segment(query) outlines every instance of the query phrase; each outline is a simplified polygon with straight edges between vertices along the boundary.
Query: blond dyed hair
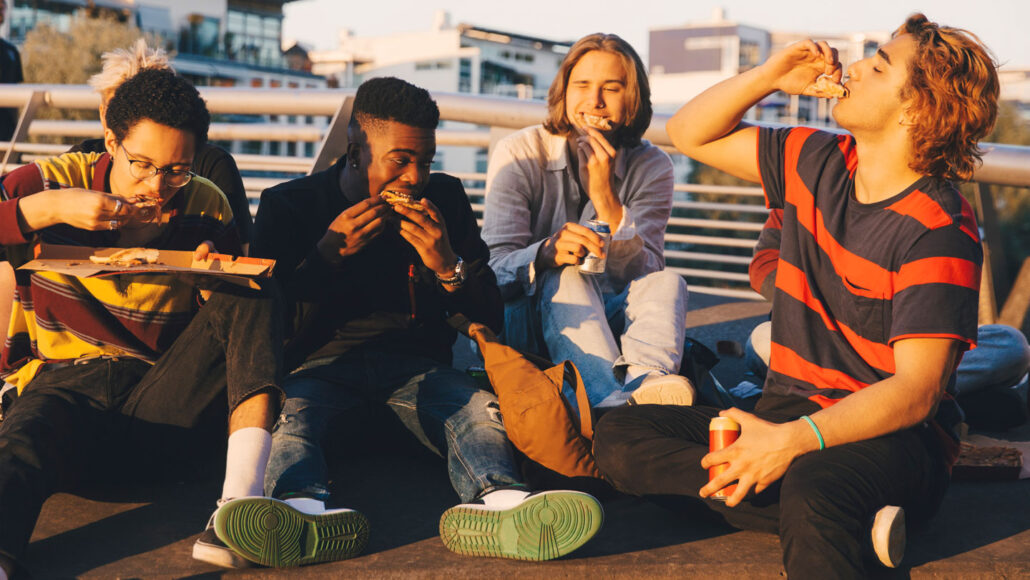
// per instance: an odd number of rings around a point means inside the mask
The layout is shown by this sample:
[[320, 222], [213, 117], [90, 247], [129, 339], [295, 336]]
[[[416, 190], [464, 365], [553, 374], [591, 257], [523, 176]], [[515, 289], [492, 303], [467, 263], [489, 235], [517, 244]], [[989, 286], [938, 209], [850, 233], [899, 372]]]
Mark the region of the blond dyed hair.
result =
[[162, 48], [151, 48], [147, 43], [146, 39], [140, 38], [129, 48], [120, 48], [104, 53], [101, 57], [103, 63], [101, 72], [91, 77], [88, 82], [91, 87], [101, 95], [101, 99], [105, 103], [109, 101], [117, 89], [128, 79], [146, 69], [172, 70], [168, 59], [168, 55]]

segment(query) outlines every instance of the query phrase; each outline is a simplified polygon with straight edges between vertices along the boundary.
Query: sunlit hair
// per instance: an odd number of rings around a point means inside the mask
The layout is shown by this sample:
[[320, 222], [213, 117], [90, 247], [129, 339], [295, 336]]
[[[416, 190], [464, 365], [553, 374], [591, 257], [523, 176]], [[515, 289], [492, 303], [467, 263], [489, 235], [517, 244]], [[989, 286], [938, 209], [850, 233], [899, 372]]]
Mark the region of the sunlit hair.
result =
[[893, 35], [911, 34], [916, 42], [916, 51], [909, 65], [909, 79], [901, 94], [901, 98], [908, 101], [912, 124], [910, 130], [915, 150], [911, 168], [919, 173], [952, 180], [965, 181], [970, 180], [983, 155], [977, 143], [991, 132], [996, 119], [999, 83], [994, 59], [980, 39], [971, 32], [930, 22], [923, 14], [916, 12]]
[[166, 52], [162, 49], [149, 47], [145, 38], [140, 38], [129, 48], [120, 48], [104, 53], [101, 57], [103, 63], [101, 72], [94, 75], [88, 80], [89, 85], [100, 94], [103, 102], [107, 103], [114, 94], [115, 90], [129, 78], [133, 77], [142, 70], [151, 68], [169, 70], [171, 69]]
[[210, 116], [204, 101], [195, 87], [187, 79], [177, 76], [172, 70], [143, 69], [120, 85], [108, 104], [106, 112], [106, 125], [113, 132], [118, 144], [122, 143], [133, 128], [142, 120], [149, 120], [159, 125], [191, 133], [194, 137], [195, 147], [199, 148], [206, 143], [210, 121]]
[[564, 59], [549, 90], [548, 99], [548, 117], [543, 126], [551, 134], [569, 137], [577, 132], [566, 114], [565, 103], [569, 78], [572, 70], [584, 55], [595, 50], [611, 53], [619, 57], [625, 70], [627, 83], [624, 95], [627, 123], [614, 131], [611, 141], [615, 147], [631, 147], [639, 144], [642, 136], [649, 126], [652, 116], [651, 94], [647, 74], [642, 61], [632, 46], [620, 37], [613, 34], [596, 33], [581, 38], [573, 45]]
[[376, 126], [385, 126], [385, 122], [390, 121], [417, 128], [435, 130], [439, 123], [440, 112], [436, 103], [427, 91], [408, 82], [394, 77], [380, 77], [367, 80], [359, 86], [355, 96], [349, 126], [351, 130], [361, 129], [368, 130]]

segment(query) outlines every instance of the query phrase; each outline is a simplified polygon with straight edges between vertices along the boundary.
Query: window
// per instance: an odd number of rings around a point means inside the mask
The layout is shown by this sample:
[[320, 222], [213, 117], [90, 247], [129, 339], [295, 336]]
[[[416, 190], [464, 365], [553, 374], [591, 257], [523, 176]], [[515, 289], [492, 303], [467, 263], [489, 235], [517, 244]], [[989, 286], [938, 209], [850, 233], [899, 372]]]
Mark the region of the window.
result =
[[282, 14], [251, 12], [231, 8], [227, 11], [225, 40], [226, 56], [230, 59], [265, 66], [284, 66], [284, 59], [280, 47], [282, 20]]
[[458, 92], [470, 93], [472, 89], [471, 70], [471, 59], [465, 58], [459, 59], [459, 81]]

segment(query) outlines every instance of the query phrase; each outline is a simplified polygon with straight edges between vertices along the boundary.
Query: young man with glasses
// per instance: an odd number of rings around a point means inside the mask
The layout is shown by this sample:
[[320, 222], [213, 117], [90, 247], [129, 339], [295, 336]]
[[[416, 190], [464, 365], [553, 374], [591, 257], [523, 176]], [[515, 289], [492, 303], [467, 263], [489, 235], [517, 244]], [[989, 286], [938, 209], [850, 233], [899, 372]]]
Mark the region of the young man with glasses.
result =
[[[18, 271], [12, 319], [0, 360], [0, 377], [18, 388], [0, 428], [0, 580], [18, 571], [41, 507], [50, 494], [70, 489], [96, 473], [111, 479], [155, 473], [187, 474], [225, 431], [224, 407], [227, 398], [229, 437], [223, 498], [260, 495], [270, 441], [269, 431], [281, 401], [280, 374], [281, 315], [274, 294], [222, 285], [199, 291], [192, 279], [161, 273], [123, 273], [97, 278], [79, 278], [54, 272]], [[190, 171], [195, 149], [206, 141], [210, 115], [195, 88], [169, 71], [145, 70], [122, 84], [106, 110], [105, 153], [71, 153], [34, 162], [0, 178], [0, 244], [14, 266], [29, 260], [40, 243], [101, 247], [136, 247], [192, 251], [199, 260], [212, 251], [240, 254], [240, 243], [226, 199], [212, 183]], [[193, 556], [216, 563], [230, 556], [209, 528], [197, 543]]]

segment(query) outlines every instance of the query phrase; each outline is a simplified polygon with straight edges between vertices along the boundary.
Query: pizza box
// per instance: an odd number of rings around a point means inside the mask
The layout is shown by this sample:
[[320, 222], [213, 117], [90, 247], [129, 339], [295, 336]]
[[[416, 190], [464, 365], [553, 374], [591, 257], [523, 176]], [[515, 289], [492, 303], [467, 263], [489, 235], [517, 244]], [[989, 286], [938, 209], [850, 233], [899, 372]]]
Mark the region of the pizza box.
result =
[[158, 258], [155, 263], [138, 265], [98, 264], [90, 261], [90, 256], [109, 256], [125, 248], [100, 248], [46, 244], [42, 244], [35, 259], [19, 267], [19, 269], [54, 272], [77, 277], [95, 277], [114, 274], [137, 273], [162, 273], [210, 276], [232, 283], [256, 289], [258, 285], [251, 278], [267, 278], [271, 276], [276, 261], [269, 259], [242, 257], [213, 253], [205, 260], [193, 260], [194, 251], [158, 250]]

